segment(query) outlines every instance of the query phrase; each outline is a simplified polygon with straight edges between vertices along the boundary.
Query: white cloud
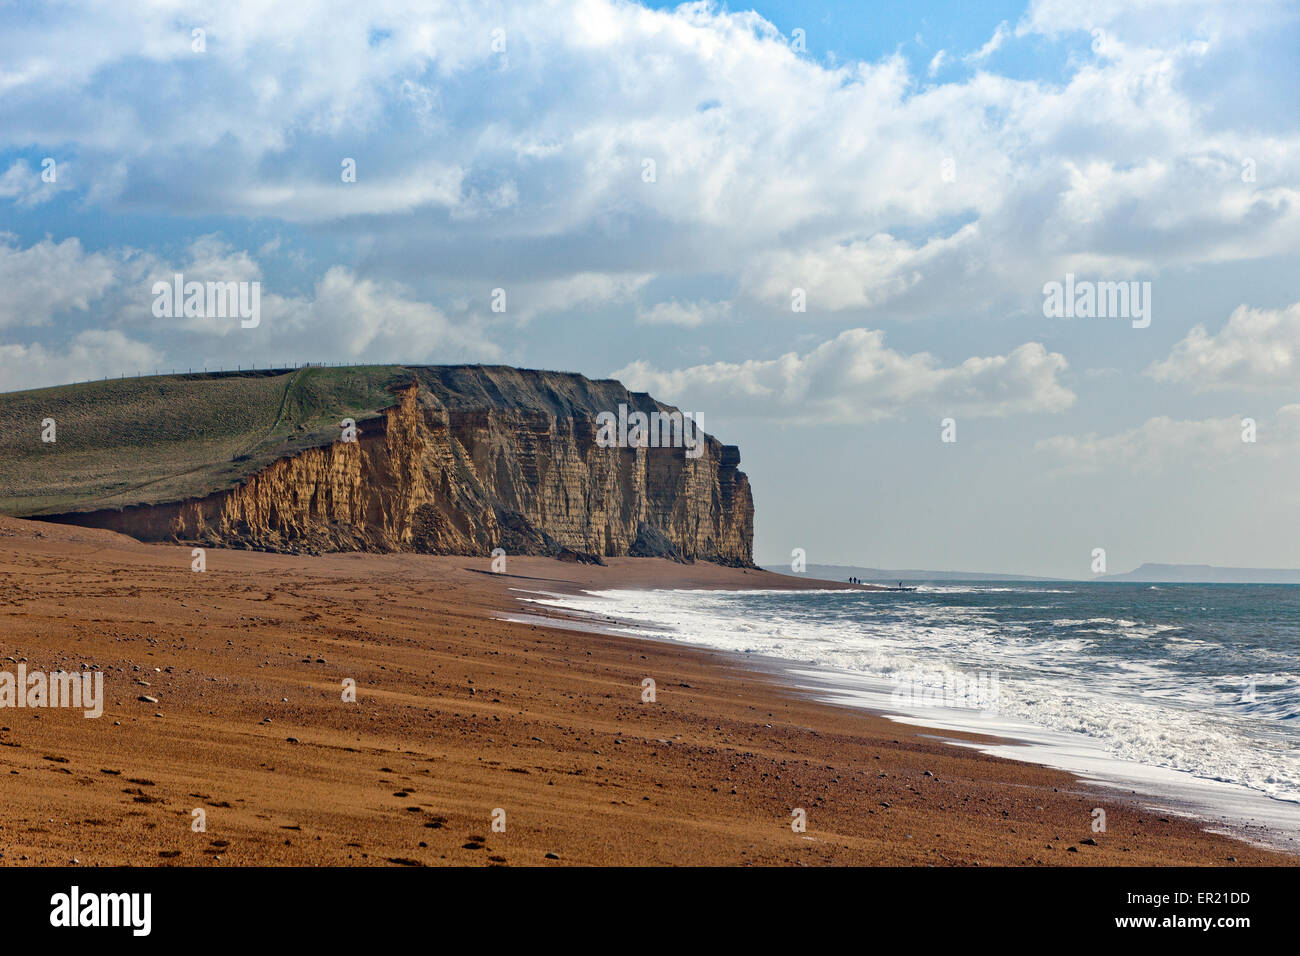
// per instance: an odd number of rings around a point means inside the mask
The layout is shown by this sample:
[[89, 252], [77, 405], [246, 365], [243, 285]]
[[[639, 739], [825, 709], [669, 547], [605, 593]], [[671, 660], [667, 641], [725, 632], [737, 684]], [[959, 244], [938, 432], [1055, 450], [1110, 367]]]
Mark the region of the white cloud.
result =
[[[1271, 422], [1242, 415], [1196, 420], [1180, 420], [1167, 416], [1153, 417], [1136, 427], [1108, 435], [1091, 433], [1079, 436], [1063, 435], [1037, 441], [1034, 450], [1051, 458], [1061, 470], [1076, 473], [1125, 472], [1136, 471], [1147, 473], [1173, 469], [1198, 471], [1245, 462], [1295, 456], [1300, 450], [1300, 405], [1288, 405], [1279, 409]], [[1255, 421], [1255, 442], [1243, 441], [1246, 417]]]
[[507, 291], [508, 314], [521, 322], [527, 322], [539, 316], [584, 307], [592, 307], [628, 301], [652, 279], [653, 275], [642, 273], [605, 273], [585, 271], [554, 279], [513, 282], [499, 286]]
[[0, 378], [6, 390], [19, 390], [98, 379], [108, 376], [148, 374], [163, 366], [163, 354], [148, 344], [133, 340], [118, 330], [86, 330], [74, 336], [62, 348], [48, 348], [39, 343], [29, 344], [0, 344]]
[[1288, 0], [1251, 0], [1244, 2], [1217, 0], [1033, 0], [1016, 29], [1017, 34], [1034, 33], [1054, 35], [1067, 31], [1088, 31], [1120, 23], [1131, 26], [1154, 26], [1165, 27], [1174, 22], [1189, 21], [1207, 33], [1245, 24], [1257, 25], [1260, 21], [1287, 15]]
[[927, 70], [927, 74], [931, 77], [935, 76], [946, 60], [946, 50], [940, 49], [930, 61]]
[[850, 423], [882, 419], [916, 407], [972, 416], [999, 416], [1037, 412], [1060, 412], [1074, 403], [1075, 395], [1056, 378], [1068, 366], [1062, 355], [1048, 352], [1038, 343], [1026, 343], [1006, 355], [970, 358], [955, 366], [945, 367], [930, 353], [904, 354], [886, 346], [883, 332], [853, 328], [801, 355], [791, 352], [774, 359], [716, 363], [663, 372], [640, 360], [612, 373], [630, 388], [648, 391], [658, 398], [697, 411], [719, 410], [734, 417], [756, 417], [775, 422]]
[[[490, 361], [499, 358], [500, 350], [488, 340], [484, 319], [461, 316], [454, 319], [430, 303], [416, 300], [402, 284], [360, 278], [344, 267], [334, 266], [316, 283], [312, 295], [299, 297], [265, 296], [263, 302], [263, 326], [276, 354], [295, 347], [302, 354], [417, 362]], [[226, 323], [232, 334], [239, 332], [238, 323]]]
[[70, 238], [56, 244], [47, 238], [24, 249], [15, 246], [16, 237], [0, 232], [0, 295], [0, 327], [16, 325], [45, 326], [56, 316], [69, 310], [87, 311], [93, 302], [99, 299], [114, 280], [115, 266], [110, 257], [97, 253], [85, 253], [78, 239]]
[[343, 182], [339, 173], [321, 182], [289, 182], [275, 178], [268, 181], [240, 181], [227, 186], [227, 210], [252, 217], [270, 216], [289, 222], [307, 222], [332, 221], [356, 215], [380, 215], [405, 213], [417, 208], [436, 207], [452, 210], [458, 218], [472, 218], [482, 214], [484, 209], [502, 209], [512, 204], [509, 189], [487, 197], [471, 191], [462, 197], [463, 170], [453, 166], [430, 161], [410, 171], [369, 171], [359, 164], [356, 182]]
[[[187, 249], [188, 258], [181, 267], [186, 276], [200, 281], [253, 281], [262, 279], [261, 265], [245, 250], [237, 250], [218, 234], [208, 234], [191, 241]], [[156, 278], [170, 278], [163, 275]]]
[[1294, 386], [1300, 378], [1300, 302], [1282, 309], [1257, 309], [1242, 305], [1234, 310], [1223, 328], [1211, 335], [1202, 324], [1195, 326], [1186, 337], [1175, 345], [1167, 358], [1152, 363], [1145, 372], [1158, 381], [1191, 385], [1196, 390], [1242, 387]]
[[[341, 265], [327, 269], [306, 295], [284, 294], [265, 284], [260, 263], [248, 251], [237, 249], [217, 235], [204, 235], [190, 243], [177, 264], [126, 249], [87, 254], [75, 237], [57, 245], [46, 239], [23, 250], [0, 234], [0, 325], [50, 326], [57, 315], [60, 347], [41, 341], [8, 343], [0, 347], [0, 384], [9, 389], [136, 373], [146, 369], [244, 363], [260, 365], [309, 360], [445, 362], [498, 360], [502, 353], [490, 336], [493, 316], [465, 309], [454, 316], [417, 296], [402, 283], [359, 276]], [[262, 282], [260, 325], [245, 330], [238, 319], [206, 317], [158, 318], [152, 315], [153, 282], [169, 282], [178, 271], [189, 281]]]
[[1007, 38], [1012, 34], [1007, 22], [1003, 21], [998, 26], [991, 37], [979, 50], [967, 55], [964, 59], [967, 62], [979, 62], [984, 60], [1000, 49]]
[[862, 240], [787, 251], [776, 251], [753, 258], [739, 281], [741, 290], [754, 298], [790, 308], [792, 289], [805, 289], [809, 313], [873, 307], [884, 304], [938, 273], [960, 267], [953, 259], [978, 241], [978, 228], [970, 224], [949, 237], [934, 239], [919, 247], [883, 233]]
[[[37, 25], [15, 24], [0, 37], [0, 148], [55, 141], [82, 155], [87, 199], [115, 210], [144, 207], [186, 215], [212, 213], [346, 226], [378, 258], [419, 258], [424, 276], [462, 277], [466, 264], [531, 255], [535, 281], [567, 279], [580, 273], [715, 274], [752, 283], [758, 260], [864, 269], [862, 281], [838, 281], [822, 302], [867, 309], [912, 286], [917, 304], [954, 295], [969, 309], [1002, 307], [1011, 282], [1034, 290], [1081, 258], [1127, 272], [1292, 253], [1300, 230], [1300, 135], [1287, 124], [1211, 124], [1193, 91], [1233, 23], [1222, 5], [1143, 3], [1140, 23], [1119, 3], [1036, 2], [1016, 32], [1054, 34], [1101, 23], [1117, 37], [1103, 57], [1082, 57], [1060, 83], [1012, 79], [980, 71], [957, 82], [919, 86], [902, 56], [830, 66], [795, 54], [777, 30], [756, 14], [696, 3], [662, 11], [610, 0], [544, 0], [500, 11], [454, 3], [319, 4], [304, 0], [293, 17], [267, 17], [259, 4], [221, 4], [188, 18], [148, 3], [53, 7]], [[908, 259], [963, 224], [975, 224], [981, 241], [952, 250], [944, 270], [917, 270]], [[1260, 31], [1287, 13], [1285, 7], [1261, 2], [1239, 18]], [[208, 52], [190, 50], [188, 22], [206, 23]], [[1003, 22], [974, 58], [986, 59], [1011, 36]], [[340, 182], [341, 158], [357, 159], [357, 183]], [[489, 40], [496, 27], [505, 30], [507, 54], [494, 54]], [[1147, 42], [1146, 19], [1165, 24], [1161, 43]], [[1241, 182], [1241, 162], [1258, 162], [1258, 182]], [[1233, 68], [1266, 88], [1247, 58]], [[956, 159], [956, 181], [941, 178], [940, 162]], [[640, 178], [647, 157], [657, 162], [653, 184]]]
[[720, 320], [730, 316], [732, 305], [728, 302], [688, 301], [684, 302], [673, 299], [657, 303], [648, 308], [643, 307], [638, 310], [636, 321], [641, 324], [656, 325], [672, 325], [686, 327], [695, 327]]
[[[699, 3], [661, 11], [609, 0], [545, 1], [499, 12], [460, 4], [318, 5], [307, 0], [296, 17], [267, 18], [257, 5], [224, 4], [202, 11], [209, 49], [196, 55], [174, 10], [131, 4], [52, 7], [38, 26], [18, 22], [0, 36], [0, 149], [66, 142], [88, 204], [107, 210], [229, 215], [309, 223], [351, 245], [365, 265], [332, 272], [328, 260], [300, 270], [319, 287], [297, 298], [268, 287], [289, 316], [328, 315], [321, 292], [371, 308], [391, 298], [401, 319], [361, 321], [341, 338], [351, 348], [410, 347], [385, 330], [412, 327], [421, 304], [441, 340], [491, 354], [486, 327], [579, 308], [634, 302], [652, 278], [709, 275], [733, 282], [737, 308], [770, 307], [788, 318], [791, 289], [808, 290], [808, 319], [852, 311], [852, 324], [873, 322], [876, 309], [898, 316], [1000, 315], [1037, 306], [1042, 284], [1070, 272], [1154, 278], [1164, 269], [1296, 253], [1300, 225], [1300, 133], [1287, 124], [1210, 125], [1192, 88], [1231, 25], [1215, 4], [1141, 3], [1142, 15], [1171, 25], [1156, 44], [1120, 3], [1034, 2], [1015, 32], [1052, 35], [1100, 24], [1117, 37], [1102, 58], [1080, 54], [1060, 81], [1009, 79], [982, 69], [958, 82], [920, 85], [902, 56], [830, 65], [793, 54], [785, 38], [760, 16]], [[38, 324], [95, 306], [105, 325], [135, 324], [150, 274], [174, 268], [158, 252], [93, 256], [49, 242], [50, 264], [19, 263], [0, 246], [0, 265], [18, 284], [0, 305], [0, 325]], [[179, 267], [239, 278], [261, 276], [258, 256], [214, 244], [187, 250]], [[707, 303], [674, 300], [638, 310], [638, 321], [701, 329], [724, 315]], [[15, 164], [0, 177], [0, 192], [21, 204], [36, 171]], [[191, 335], [242, 344], [229, 328], [188, 329], [158, 329], [170, 351]], [[1193, 334], [1157, 373], [1178, 381], [1177, 361], [1210, 363]], [[1251, 375], [1280, 354], [1276, 344], [1224, 377]], [[1258, 31], [1284, 13], [1262, 2], [1245, 19]], [[974, 56], [984, 60], [1010, 39], [1003, 22]], [[487, 289], [508, 290], [508, 314], [488, 315]], [[339, 180], [343, 157], [357, 159], [357, 183]], [[506, 30], [507, 56], [491, 51], [491, 30]], [[449, 317], [472, 330], [463, 338], [440, 324]], [[1257, 181], [1242, 182], [1246, 157], [1258, 167]], [[641, 179], [647, 157], [657, 164], [654, 182]], [[437, 303], [420, 301], [430, 286], [447, 295]], [[34, 270], [52, 279], [47, 289], [26, 275]], [[940, 174], [951, 156], [956, 179]]]
[[20, 159], [13, 162], [10, 166], [0, 177], [0, 199], [11, 199], [24, 208], [38, 205], [50, 199], [60, 191], [68, 189], [67, 180], [67, 165], [51, 167], [56, 179], [52, 182], [45, 181], [42, 175], [42, 170], [33, 169], [26, 161]]

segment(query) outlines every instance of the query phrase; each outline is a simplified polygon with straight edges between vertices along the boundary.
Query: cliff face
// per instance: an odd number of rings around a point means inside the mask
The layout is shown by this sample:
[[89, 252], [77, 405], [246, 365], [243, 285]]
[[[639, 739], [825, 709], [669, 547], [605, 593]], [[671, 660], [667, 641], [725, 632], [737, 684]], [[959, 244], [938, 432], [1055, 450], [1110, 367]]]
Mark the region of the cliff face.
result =
[[498, 546], [510, 554], [549, 554], [588, 560], [621, 555], [659, 556], [751, 566], [753, 507], [748, 478], [738, 470], [739, 451], [706, 435], [700, 456], [690, 458], [681, 447], [602, 447], [597, 441], [597, 414], [617, 411], [619, 403], [648, 412], [669, 409], [614, 382], [593, 382], [579, 376], [483, 367], [411, 368], [410, 381], [393, 388], [393, 405], [357, 422], [357, 441], [323, 444], [275, 461], [233, 488], [190, 500], [53, 516], [57, 520], [107, 527], [144, 539], [286, 551], [364, 550], [487, 555]]

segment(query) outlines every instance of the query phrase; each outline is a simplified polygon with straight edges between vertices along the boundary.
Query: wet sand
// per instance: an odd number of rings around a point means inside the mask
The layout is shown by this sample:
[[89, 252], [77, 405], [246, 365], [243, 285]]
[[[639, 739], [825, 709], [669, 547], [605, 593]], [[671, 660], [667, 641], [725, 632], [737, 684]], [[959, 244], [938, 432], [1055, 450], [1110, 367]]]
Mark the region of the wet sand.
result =
[[[517, 591], [599, 587], [786, 587], [818, 585], [768, 573], [646, 559], [616, 559], [599, 568], [537, 558], [508, 558], [508, 574], [491, 574], [489, 558], [357, 554], [299, 557], [210, 549], [205, 573], [193, 572], [190, 548], [144, 545], [112, 533], [0, 518], [0, 671], [103, 671], [106, 703], [98, 720], [67, 709], [0, 709], [0, 863], [12, 865], [606, 865], [1014, 865], [1295, 864], [1295, 858], [1206, 832], [1196, 823], [1083, 784], [1065, 773], [958, 749], [880, 716], [812, 701], [738, 658], [676, 645], [494, 620], [518, 610]], [[1094, 807], [1106, 809], [1107, 832], [1091, 832]], [[792, 832], [793, 810], [806, 811], [807, 832]], [[642, 702], [642, 680], [655, 680], [656, 701]], [[356, 703], [342, 700], [347, 679], [355, 681]]]

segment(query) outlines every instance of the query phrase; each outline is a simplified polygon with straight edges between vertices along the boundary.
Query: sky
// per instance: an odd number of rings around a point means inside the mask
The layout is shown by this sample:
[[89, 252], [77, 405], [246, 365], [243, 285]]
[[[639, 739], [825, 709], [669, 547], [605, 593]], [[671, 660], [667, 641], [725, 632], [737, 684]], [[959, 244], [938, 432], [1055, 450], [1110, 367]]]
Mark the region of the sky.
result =
[[[1152, 562], [1300, 568], [1300, 2], [1183, 0], [642, 5], [626, 1], [296, 3], [291, 17], [267, 2], [0, 3], [0, 391], [175, 369], [256, 364], [493, 362], [611, 377], [700, 416], [706, 430], [739, 449], [755, 495], [757, 561], [787, 564], [796, 548], [811, 562], [1090, 577], [1102, 548], [1109, 573]], [[158, 315], [153, 286], [179, 272], [192, 281], [260, 283], [260, 319]], [[1049, 314], [1047, 289], [1121, 283], [1141, 296], [1097, 314]]]

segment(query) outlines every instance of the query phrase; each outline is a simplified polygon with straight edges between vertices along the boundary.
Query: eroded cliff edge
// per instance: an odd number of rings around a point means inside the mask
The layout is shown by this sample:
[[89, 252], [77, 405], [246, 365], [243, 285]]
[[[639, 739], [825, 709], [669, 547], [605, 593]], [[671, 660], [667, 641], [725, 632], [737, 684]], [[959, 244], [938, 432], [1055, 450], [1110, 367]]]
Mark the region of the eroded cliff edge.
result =
[[348, 443], [323, 432], [320, 443], [274, 460], [231, 487], [188, 499], [42, 515], [53, 520], [110, 528], [140, 539], [289, 552], [354, 550], [486, 555], [498, 547], [510, 554], [547, 554], [590, 560], [623, 555], [659, 556], [752, 566], [753, 505], [748, 478], [738, 470], [739, 451], [707, 435], [700, 457], [692, 458], [680, 447], [602, 447], [596, 442], [597, 414], [624, 406], [645, 412], [674, 410], [612, 381], [592, 381], [578, 375], [481, 366], [403, 368], [388, 389], [392, 404], [357, 420], [357, 441]]

